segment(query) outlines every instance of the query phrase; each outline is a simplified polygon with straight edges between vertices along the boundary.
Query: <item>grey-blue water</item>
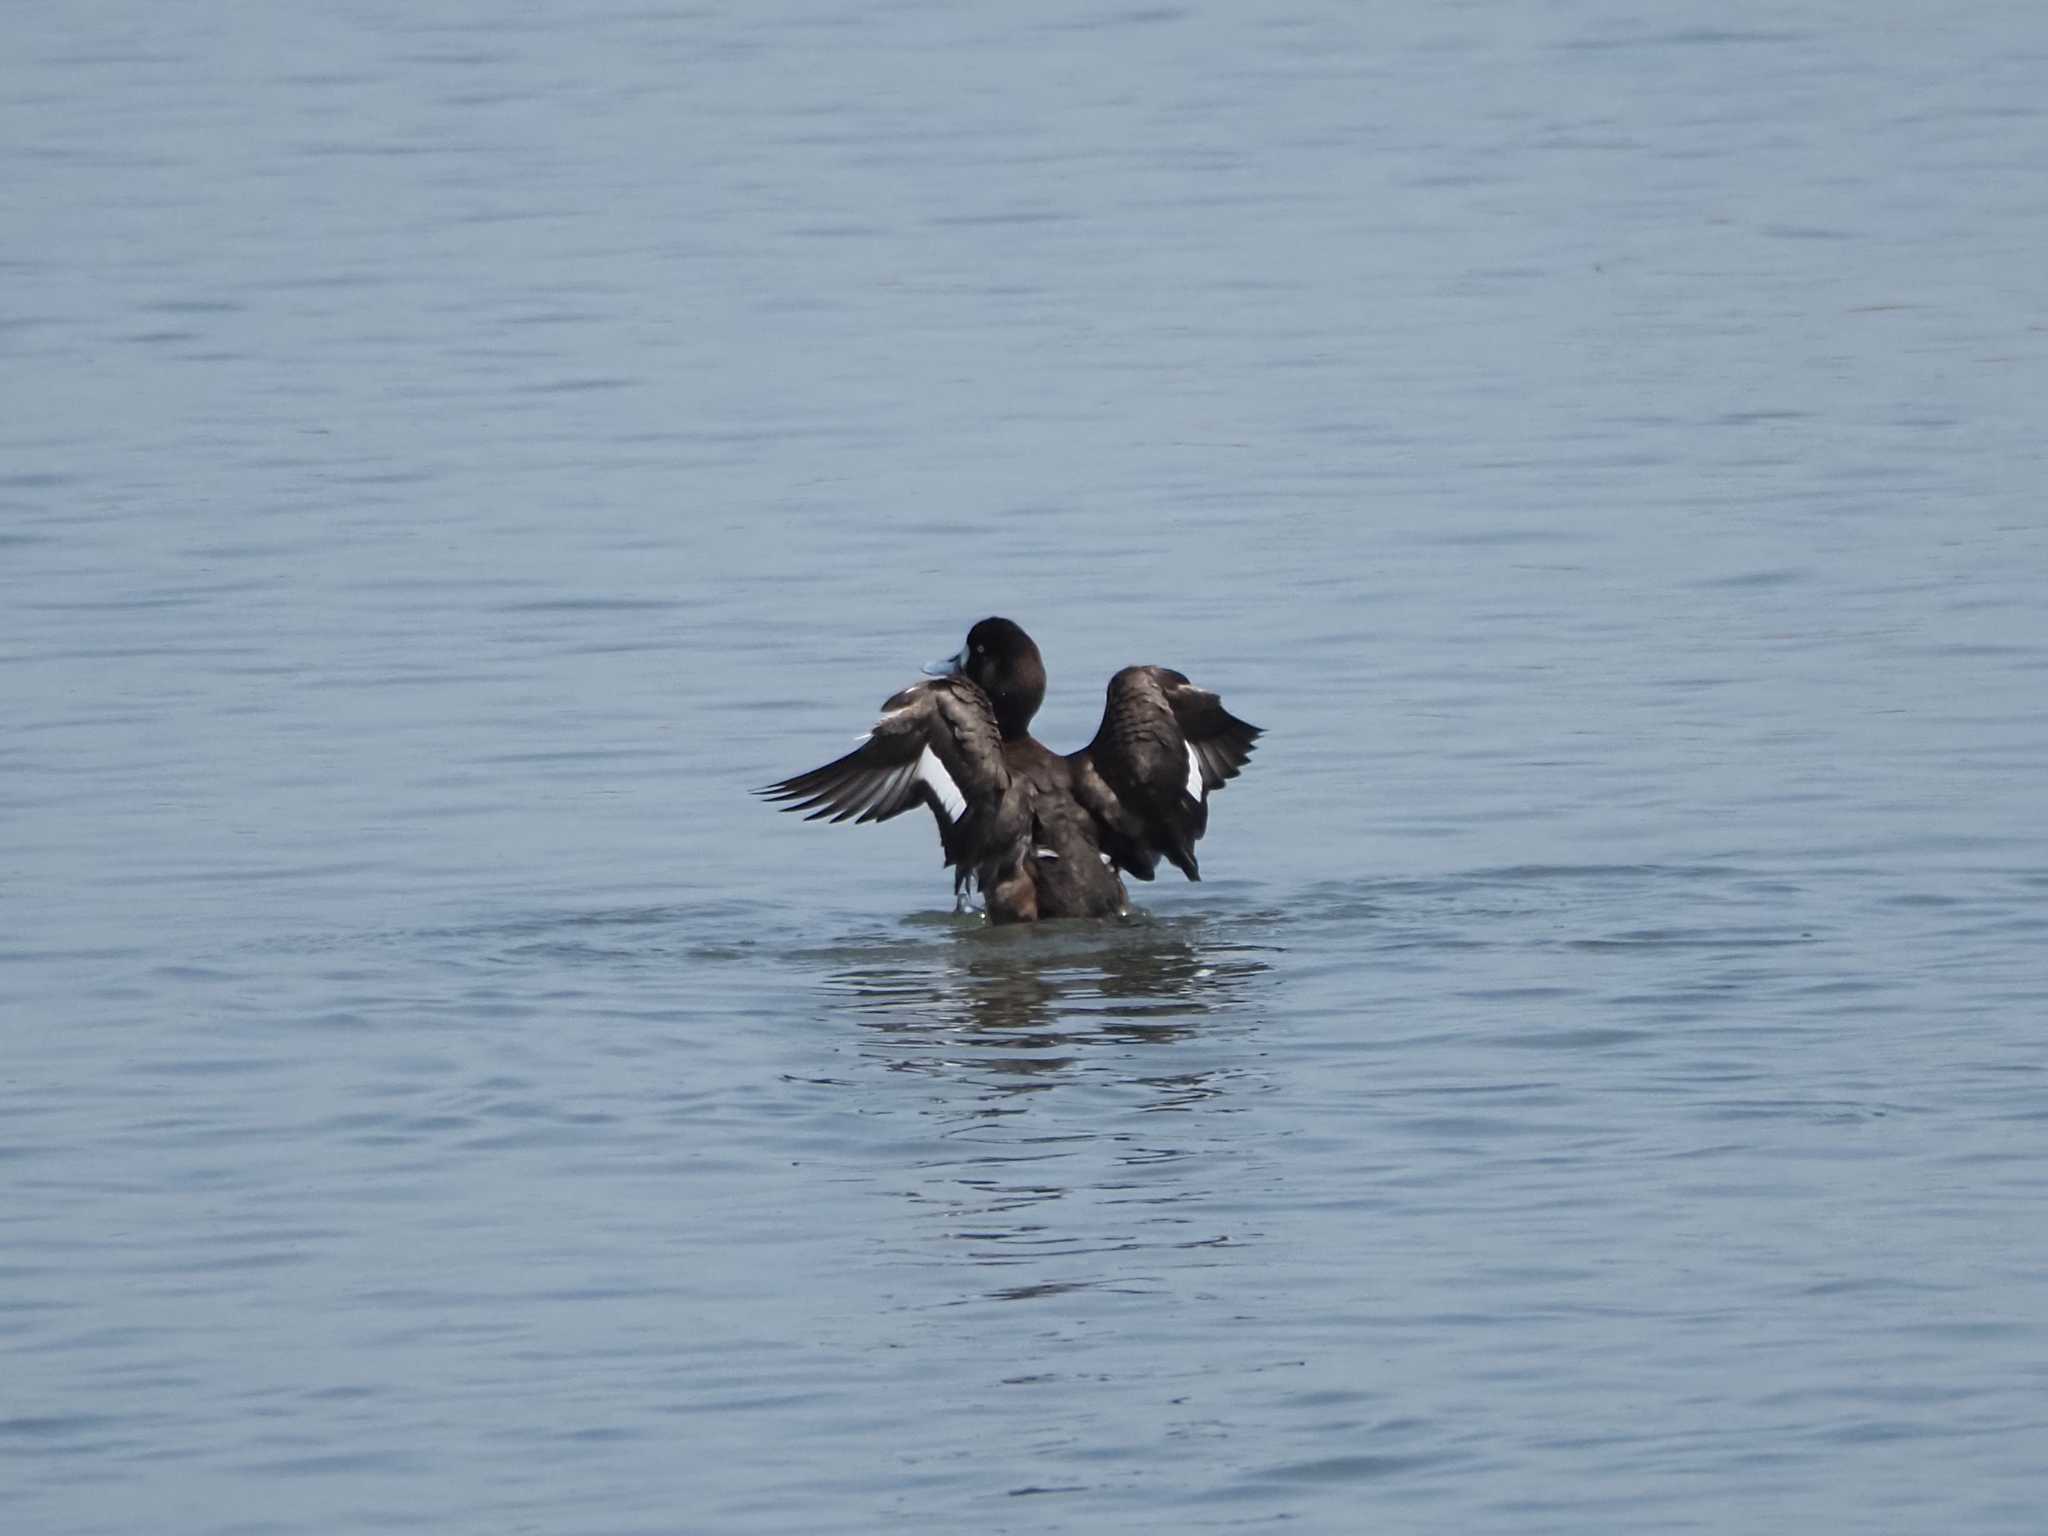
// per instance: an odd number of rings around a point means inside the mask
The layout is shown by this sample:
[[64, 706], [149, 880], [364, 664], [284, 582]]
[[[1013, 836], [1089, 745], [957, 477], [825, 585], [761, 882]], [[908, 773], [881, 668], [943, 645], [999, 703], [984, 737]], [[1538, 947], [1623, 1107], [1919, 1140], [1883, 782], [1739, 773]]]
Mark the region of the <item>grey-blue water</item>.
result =
[[[2048, 506], [2048, 11], [2034, 4], [1414, 4], [1396, 5], [16, 6], [0, 87], [0, 1525], [15, 1533], [596, 1533], [2038, 1531], [2048, 1494]], [[1269, 734], [1216, 806], [1199, 886], [1167, 873], [1130, 925], [989, 931], [954, 915], [929, 822], [808, 827], [745, 792], [842, 752], [884, 697], [991, 611], [1023, 621], [1048, 655], [1047, 741], [1084, 742], [1116, 665], [1178, 665]]]

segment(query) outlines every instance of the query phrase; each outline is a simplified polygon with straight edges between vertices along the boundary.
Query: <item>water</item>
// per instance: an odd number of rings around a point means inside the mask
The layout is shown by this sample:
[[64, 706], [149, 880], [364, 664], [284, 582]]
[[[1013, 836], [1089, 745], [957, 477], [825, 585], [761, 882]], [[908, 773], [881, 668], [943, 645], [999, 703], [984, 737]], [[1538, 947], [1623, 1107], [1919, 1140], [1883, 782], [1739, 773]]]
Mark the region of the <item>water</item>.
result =
[[[0, 1502], [14, 1531], [573, 1533], [1209, 1529], [2030, 1531], [2048, 1488], [2048, 1116], [2042, 455], [2047, 21], [2034, 6], [1618, 9], [1591, 3], [1347, 8], [348, 8], [46, 7], [14, 17], [0, 91], [0, 703]], [[1047, 741], [1085, 741], [1114, 666], [1177, 664], [1269, 733], [1215, 809], [1200, 886], [1162, 879], [1131, 926], [988, 932], [953, 916], [929, 827], [815, 828], [743, 793], [838, 753], [885, 696], [989, 611], [1025, 622], [1048, 656]]]

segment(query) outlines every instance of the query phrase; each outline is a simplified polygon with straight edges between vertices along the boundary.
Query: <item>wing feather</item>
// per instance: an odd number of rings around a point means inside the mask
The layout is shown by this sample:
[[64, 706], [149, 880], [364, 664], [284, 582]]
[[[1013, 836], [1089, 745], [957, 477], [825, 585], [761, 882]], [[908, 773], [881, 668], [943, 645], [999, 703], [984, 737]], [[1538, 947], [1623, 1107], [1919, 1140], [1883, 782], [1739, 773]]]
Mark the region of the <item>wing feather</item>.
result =
[[975, 683], [961, 677], [941, 677], [912, 685], [886, 701], [879, 719], [853, 751], [820, 767], [764, 787], [756, 792], [786, 811], [804, 813], [806, 820], [864, 823], [886, 821], [921, 803], [934, 813], [947, 863], [968, 874], [971, 866], [1004, 855], [1019, 835], [999, 727], [988, 697]]
[[1123, 869], [1146, 879], [1162, 855], [1193, 879], [1200, 879], [1194, 846], [1207, 829], [1207, 797], [1240, 773], [1261, 730], [1227, 712], [1216, 694], [1196, 687], [1183, 675], [1166, 667], [1125, 667], [1110, 680], [1102, 723], [1089, 747], [1074, 755], [1077, 791], [1102, 828], [1104, 845]]

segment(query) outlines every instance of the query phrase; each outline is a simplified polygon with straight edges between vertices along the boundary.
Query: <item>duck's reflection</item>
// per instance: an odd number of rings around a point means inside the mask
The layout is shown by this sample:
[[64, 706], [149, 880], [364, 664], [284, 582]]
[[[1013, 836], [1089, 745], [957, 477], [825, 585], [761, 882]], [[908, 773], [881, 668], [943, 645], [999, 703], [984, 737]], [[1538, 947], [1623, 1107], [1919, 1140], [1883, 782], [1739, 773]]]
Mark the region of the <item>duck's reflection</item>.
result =
[[[857, 1023], [875, 1032], [893, 1064], [907, 1070], [943, 1071], [964, 1065], [1009, 1092], [1027, 1092], [1073, 1067], [1078, 1053], [1091, 1046], [1168, 1043], [1192, 1035], [1208, 1017], [1240, 1000], [1248, 981], [1268, 968], [1255, 952], [1206, 935], [1200, 922], [982, 927], [961, 921], [940, 944], [895, 945], [837, 969], [827, 978]], [[1182, 1073], [1157, 1077], [1164, 1107], [1194, 1091]]]
[[908, 1228], [885, 1223], [898, 1262], [966, 1268], [966, 1299], [1028, 1302], [1080, 1290], [1149, 1291], [1164, 1268], [1236, 1261], [1191, 1251], [1233, 1242], [1200, 1213], [1221, 1158], [1237, 1166], [1239, 1126], [1228, 1100], [1259, 1080], [1246, 1037], [1257, 1027], [1248, 1002], [1268, 970], [1267, 950], [1228, 925], [1196, 920], [985, 928], [963, 919], [911, 940], [893, 938], [831, 955], [826, 986], [862, 1035], [865, 1055], [887, 1071], [928, 1077], [929, 1092], [885, 1095], [891, 1109], [908, 1109], [916, 1128], [904, 1145], [915, 1150], [892, 1167], [886, 1190], [913, 1218]]

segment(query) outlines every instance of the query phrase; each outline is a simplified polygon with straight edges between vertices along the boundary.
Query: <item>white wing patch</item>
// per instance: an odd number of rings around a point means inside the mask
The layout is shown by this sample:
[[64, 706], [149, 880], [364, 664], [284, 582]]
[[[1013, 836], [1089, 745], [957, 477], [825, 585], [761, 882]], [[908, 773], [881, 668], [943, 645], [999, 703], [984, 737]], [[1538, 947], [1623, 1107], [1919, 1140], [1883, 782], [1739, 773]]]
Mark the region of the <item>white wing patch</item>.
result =
[[915, 778], [934, 791], [949, 822], [957, 822], [965, 815], [966, 803], [963, 795], [943, 764], [928, 745], [921, 750], [915, 764]]
[[1190, 743], [1184, 743], [1189, 767], [1187, 790], [1190, 797], [1199, 802], [1205, 798], [1204, 783], [1201, 762], [1194, 746]]

